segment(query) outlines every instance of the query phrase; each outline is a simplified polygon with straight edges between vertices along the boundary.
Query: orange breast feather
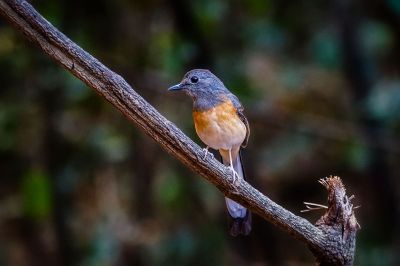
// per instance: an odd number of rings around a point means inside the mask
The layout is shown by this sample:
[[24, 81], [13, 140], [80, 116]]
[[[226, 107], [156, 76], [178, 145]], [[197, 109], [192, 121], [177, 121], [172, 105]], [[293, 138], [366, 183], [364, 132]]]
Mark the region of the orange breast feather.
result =
[[236, 110], [231, 101], [227, 101], [206, 111], [194, 111], [193, 116], [196, 132], [202, 141], [213, 149], [230, 149], [242, 144], [246, 136], [246, 127], [237, 114]]

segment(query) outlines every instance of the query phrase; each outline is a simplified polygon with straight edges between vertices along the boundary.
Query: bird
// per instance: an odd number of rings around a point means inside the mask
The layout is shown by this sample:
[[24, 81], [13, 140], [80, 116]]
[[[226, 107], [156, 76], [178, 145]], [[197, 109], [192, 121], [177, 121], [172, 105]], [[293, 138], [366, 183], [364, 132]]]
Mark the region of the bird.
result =
[[[248, 121], [244, 113], [244, 109], [238, 98], [226, 88], [222, 81], [210, 71], [206, 69], [194, 69], [187, 72], [180, 83], [169, 88], [168, 91], [183, 91], [193, 99], [193, 109], [192, 113], [194, 122], [195, 130], [201, 141], [208, 146], [204, 149], [206, 158], [209, 148], [219, 151], [223, 164], [231, 168], [233, 176], [233, 181], [236, 185], [240, 179], [245, 179], [245, 174], [242, 164], [241, 149], [247, 146], [250, 133], [250, 129]], [[251, 224], [252, 220], [251, 212], [245, 207], [229, 198], [225, 197], [229, 220], [229, 231], [232, 236], [247, 235], [251, 232], [252, 226]]]

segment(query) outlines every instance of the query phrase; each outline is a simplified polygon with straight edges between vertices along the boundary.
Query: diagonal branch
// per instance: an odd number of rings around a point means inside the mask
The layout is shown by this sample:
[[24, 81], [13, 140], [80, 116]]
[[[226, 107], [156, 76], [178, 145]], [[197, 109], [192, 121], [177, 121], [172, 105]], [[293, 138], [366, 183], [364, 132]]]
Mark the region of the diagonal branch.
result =
[[[200, 175], [214, 185], [227, 196], [239, 202], [265, 219], [304, 243], [312, 250], [320, 263], [332, 261], [337, 265], [351, 265], [354, 254], [355, 236], [355, 229], [347, 234], [344, 242], [343, 234], [337, 235], [320, 226], [315, 226], [303, 218], [297, 216], [274, 202], [245, 181], [240, 181], [240, 185], [233, 187], [231, 171], [216, 160], [210, 157], [204, 158], [204, 153], [201, 148], [190, 139], [172, 123], [164, 117], [129, 86], [123, 78], [109, 69], [61, 33], [39, 14], [28, 2], [21, 0], [0, 0], [0, 14], [8, 20], [12, 26], [25, 35], [29, 40], [37, 45], [51, 58], [89, 86], [106, 99], [149, 136], [157, 142], [168, 152], [182, 162], [189, 168]], [[350, 258], [343, 259], [343, 247], [350, 241], [353, 246]], [[355, 221], [352, 204], [349, 210]], [[326, 225], [329, 230], [332, 225]], [[340, 230], [335, 227], [333, 231]], [[350, 204], [350, 200], [346, 201]]]

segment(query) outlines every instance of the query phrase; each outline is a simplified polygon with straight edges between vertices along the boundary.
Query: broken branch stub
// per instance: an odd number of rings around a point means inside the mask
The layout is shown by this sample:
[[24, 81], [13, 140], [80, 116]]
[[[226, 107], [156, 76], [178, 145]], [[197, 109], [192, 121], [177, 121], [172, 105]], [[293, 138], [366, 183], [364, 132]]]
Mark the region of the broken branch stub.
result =
[[[354, 259], [356, 239], [356, 235], [357, 231], [360, 227], [354, 213], [354, 207], [352, 203], [353, 195], [349, 197], [346, 194], [346, 190], [340, 177], [335, 176], [331, 176], [324, 179], [320, 179], [319, 181], [328, 191], [328, 207], [326, 213], [316, 222], [316, 226], [327, 236], [327, 240], [332, 243], [325, 246], [328, 248], [323, 254], [316, 254], [319, 265], [352, 265]], [[332, 256], [326, 255], [331, 254]], [[341, 256], [336, 255], [341, 254]]]

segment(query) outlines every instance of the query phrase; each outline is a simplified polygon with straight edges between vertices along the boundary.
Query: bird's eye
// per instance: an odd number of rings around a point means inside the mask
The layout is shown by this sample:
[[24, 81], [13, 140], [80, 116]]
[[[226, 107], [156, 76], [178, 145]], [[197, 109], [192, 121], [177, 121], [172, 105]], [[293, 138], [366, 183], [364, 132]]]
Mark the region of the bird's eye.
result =
[[198, 81], [198, 77], [194, 76], [192, 77], [190, 78], [192, 79], [190, 79], [192, 83], [197, 83]]

